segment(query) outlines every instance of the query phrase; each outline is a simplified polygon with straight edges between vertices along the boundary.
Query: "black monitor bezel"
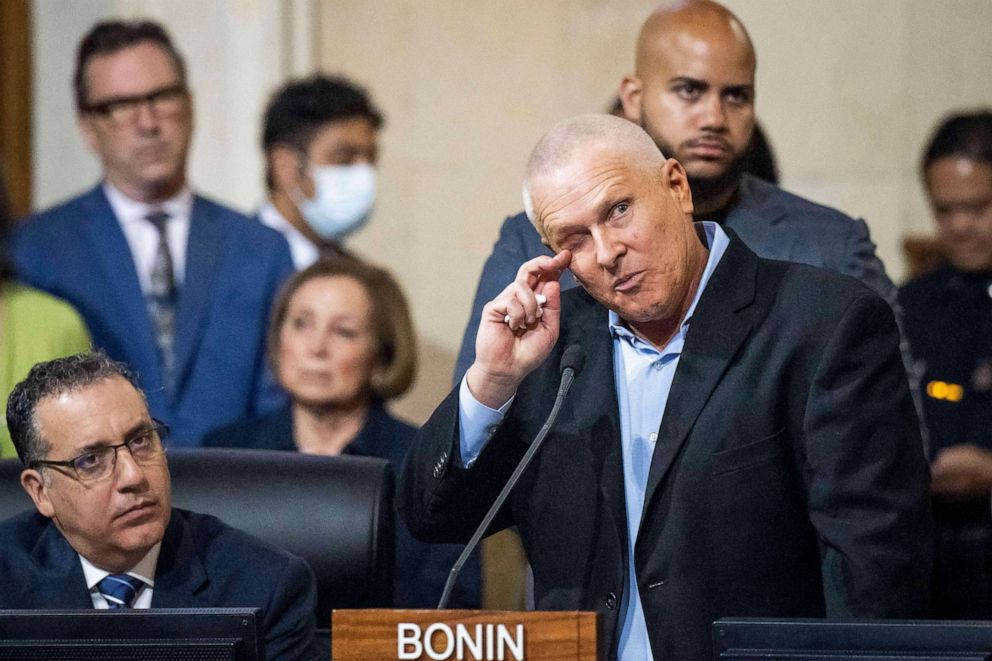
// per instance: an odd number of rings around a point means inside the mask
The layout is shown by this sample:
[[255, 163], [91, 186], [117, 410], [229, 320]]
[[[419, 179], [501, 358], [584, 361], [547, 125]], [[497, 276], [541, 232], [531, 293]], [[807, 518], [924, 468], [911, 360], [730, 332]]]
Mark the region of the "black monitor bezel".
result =
[[111, 642], [130, 641], [136, 644], [140, 641], [163, 642], [177, 647], [236, 640], [241, 644], [239, 655], [246, 661], [264, 661], [264, 639], [262, 629], [262, 613], [260, 608], [201, 608], [105, 610], [65, 609], [0, 610], [0, 638], [9, 648], [29, 641], [37, 649], [72, 642], [78, 644], [81, 649]]
[[887, 620], [836, 621], [819, 619], [785, 618], [723, 618], [713, 623], [714, 660], [761, 658], [787, 659], [791, 658], [854, 659], [872, 658], [925, 660], [964, 659], [992, 659], [992, 621]]

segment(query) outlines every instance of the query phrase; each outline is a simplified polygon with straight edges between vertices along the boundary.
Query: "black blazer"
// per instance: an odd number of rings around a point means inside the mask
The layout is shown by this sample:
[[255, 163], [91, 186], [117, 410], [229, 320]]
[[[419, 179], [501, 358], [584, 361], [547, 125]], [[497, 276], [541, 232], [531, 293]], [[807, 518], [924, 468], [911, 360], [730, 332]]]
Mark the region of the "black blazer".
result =
[[[257, 607], [263, 608], [263, 624], [267, 659], [291, 661], [319, 658], [314, 639], [314, 611], [316, 596], [313, 574], [304, 561], [227, 526], [214, 517], [174, 509], [162, 543], [156, 570], [152, 608]], [[0, 573], [3, 577], [3, 588], [0, 592], [0, 609], [92, 609], [93, 605], [78, 555], [51, 521], [36, 512], [25, 512], [0, 524]]]
[[[462, 545], [446, 545], [426, 544], [415, 539], [399, 519], [396, 524], [394, 606], [400, 608], [436, 608], [451, 568], [462, 549]], [[346, 454], [386, 459], [396, 473], [400, 470], [406, 453], [416, 432], [415, 428], [391, 416], [381, 402], [375, 402], [370, 409], [361, 431], [345, 449]], [[204, 447], [230, 447], [292, 451], [297, 451], [294, 439], [291, 408], [287, 406], [259, 419], [242, 420], [211, 432], [204, 440]], [[477, 551], [466, 562], [456, 584], [449, 607], [474, 609], [481, 607], [481, 570], [480, 555]]]
[[[711, 659], [710, 623], [723, 616], [924, 617], [928, 603], [931, 558], [927, 468], [899, 349], [899, 337], [890, 306], [858, 281], [805, 266], [759, 259], [734, 235], [696, 308], [658, 434], [635, 552], [636, 572], [654, 658], [703, 661]], [[565, 346], [580, 344], [587, 362], [541, 451], [495, 522], [492, 530], [517, 525], [534, 572], [537, 608], [598, 610], [605, 620], [600, 644], [610, 657], [616, 654], [622, 598], [627, 579], [627, 534], [618, 412], [607, 311], [581, 289], [563, 294], [563, 328], [550, 358], [523, 382], [505, 419], [470, 470], [460, 468], [458, 453], [458, 390], [453, 391], [420, 432], [398, 486], [402, 510], [414, 534], [435, 541], [465, 540], [479, 521], [545, 419], [557, 390], [559, 361]]]

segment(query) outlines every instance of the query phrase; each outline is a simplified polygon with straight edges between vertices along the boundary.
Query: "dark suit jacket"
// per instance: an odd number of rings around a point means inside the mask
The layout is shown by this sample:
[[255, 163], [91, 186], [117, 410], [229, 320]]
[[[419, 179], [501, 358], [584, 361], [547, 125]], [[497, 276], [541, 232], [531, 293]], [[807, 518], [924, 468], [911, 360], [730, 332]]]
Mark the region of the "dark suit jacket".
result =
[[[258, 607], [263, 610], [266, 656], [269, 661], [317, 658], [314, 646], [314, 612], [316, 595], [312, 572], [302, 560], [228, 526], [211, 516], [174, 509], [164, 537], [157, 565], [152, 602], [152, 608]], [[0, 524], [0, 573], [4, 578], [0, 598], [0, 609], [92, 609], [93, 605], [78, 555], [51, 521], [36, 512], [25, 512]]]
[[[734, 236], [696, 307], [664, 414], [649, 473], [643, 514], [635, 549], [636, 574], [655, 660], [703, 661], [711, 658], [710, 623], [722, 616], [909, 617], [926, 615], [931, 556], [928, 472], [898, 347], [899, 338], [890, 306], [858, 282], [804, 266], [759, 259]], [[559, 361], [564, 347], [579, 343], [587, 361], [542, 449], [494, 523], [493, 530], [516, 524], [534, 572], [537, 608], [599, 610], [605, 621], [601, 644], [615, 655], [622, 598], [627, 579], [627, 533], [618, 412], [607, 311], [580, 288], [564, 293], [561, 337], [548, 360], [524, 380], [506, 417], [471, 469], [459, 468], [457, 387], [420, 431], [399, 484], [401, 507], [415, 536], [435, 541], [467, 539], [545, 420], [557, 390]]]
[[[396, 520], [396, 573], [394, 585], [394, 606], [400, 608], [434, 608], [438, 603], [450, 570], [462, 549], [461, 545], [442, 545], [426, 544], [414, 539], [402, 521]], [[204, 440], [204, 447], [221, 447], [296, 451], [290, 406], [258, 419], [243, 420], [221, 428], [207, 435]], [[359, 434], [345, 449], [346, 454], [386, 459], [397, 473], [402, 466], [404, 458], [416, 432], [415, 428], [391, 416], [380, 401], [372, 407]], [[467, 561], [460, 575], [450, 602], [450, 608], [481, 608], [481, 571], [479, 553], [475, 552]]]
[[95, 346], [135, 369], [153, 415], [171, 425], [174, 446], [198, 445], [204, 432], [243, 416], [272, 410], [285, 402], [285, 396], [268, 374], [264, 358], [265, 332], [270, 305], [280, 283], [294, 271], [287, 243], [277, 232], [202, 197], [195, 197], [192, 210], [184, 284], [179, 294], [175, 344], [176, 384], [170, 391], [164, 385], [154, 332], [127, 241], [100, 185], [88, 193], [19, 223], [13, 241], [13, 256], [20, 279], [70, 302], [84, 317]]
[[[896, 302], [896, 289], [878, 259], [864, 220], [855, 220], [834, 209], [819, 205], [787, 192], [769, 183], [746, 174], [742, 178], [736, 201], [721, 224], [739, 235], [742, 240], [761, 257], [807, 264], [860, 279], [892, 304]], [[494, 298], [513, 280], [520, 265], [535, 256], [552, 253], [541, 242], [539, 235], [524, 213], [505, 219], [498, 239], [482, 271], [455, 369], [455, 383], [459, 382], [474, 360], [475, 340], [483, 306]], [[561, 279], [563, 290], [578, 284], [569, 271]]]

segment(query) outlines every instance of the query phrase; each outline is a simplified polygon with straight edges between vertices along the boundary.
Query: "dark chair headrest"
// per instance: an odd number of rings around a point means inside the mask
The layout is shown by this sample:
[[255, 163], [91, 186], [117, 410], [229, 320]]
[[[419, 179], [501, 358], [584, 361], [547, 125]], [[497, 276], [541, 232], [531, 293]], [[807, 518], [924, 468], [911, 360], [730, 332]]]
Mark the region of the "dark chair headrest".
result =
[[[305, 559], [316, 574], [318, 588], [317, 627], [328, 627], [333, 608], [389, 607], [392, 599], [394, 542], [393, 499], [393, 473], [385, 460], [353, 456], [325, 457], [287, 452], [222, 449], [170, 450], [169, 456], [173, 506], [216, 516], [231, 525]], [[14, 459], [0, 461], [0, 520], [34, 506], [19, 484], [20, 463]]]

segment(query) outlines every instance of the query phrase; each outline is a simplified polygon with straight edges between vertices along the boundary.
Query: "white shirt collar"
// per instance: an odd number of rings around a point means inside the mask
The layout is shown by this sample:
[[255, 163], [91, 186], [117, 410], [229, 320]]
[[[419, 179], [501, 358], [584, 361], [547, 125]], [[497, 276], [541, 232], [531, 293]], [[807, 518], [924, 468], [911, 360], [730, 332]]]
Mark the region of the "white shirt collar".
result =
[[288, 242], [295, 268], [302, 271], [317, 261], [320, 255], [320, 249], [298, 229], [284, 217], [270, 201], [266, 201], [259, 209], [258, 214], [260, 221], [265, 225], [280, 232]]
[[163, 201], [152, 204], [145, 203], [132, 199], [108, 182], [104, 182], [103, 189], [108, 200], [117, 218], [122, 225], [143, 221], [148, 214], [153, 211], [163, 211], [173, 218], [189, 218], [191, 214], [193, 201], [193, 195], [188, 186], [184, 186], [177, 194]]
[[[708, 260], [693, 299], [680, 325], [678, 335], [687, 333], [690, 322], [697, 305], [708, 282], [729, 245], [729, 238], [720, 225], [710, 221], [693, 222], [697, 230], [701, 230], [709, 251]], [[609, 310], [608, 315], [610, 332], [615, 336], [637, 337], [627, 329], [626, 324], [614, 310]]]
[[165, 230], [173, 264], [173, 271], [176, 284], [181, 286], [184, 281], [188, 238], [190, 233], [192, 208], [194, 203], [194, 196], [189, 188], [185, 187], [173, 197], [154, 204], [147, 204], [129, 198], [108, 182], [104, 182], [103, 188], [115, 216], [129, 246], [142, 291], [147, 294], [150, 290], [150, 278], [156, 257], [161, 236], [156, 228], [145, 219], [151, 211], [163, 211], [169, 215], [165, 225]]
[[[150, 587], [154, 587], [155, 572], [161, 547], [161, 541], [152, 547], [149, 551], [131, 570], [123, 573], [137, 578]], [[87, 584], [87, 588], [91, 591], [95, 589], [99, 582], [112, 573], [97, 567], [80, 554], [79, 557]]]

